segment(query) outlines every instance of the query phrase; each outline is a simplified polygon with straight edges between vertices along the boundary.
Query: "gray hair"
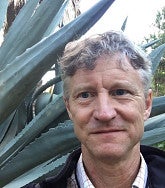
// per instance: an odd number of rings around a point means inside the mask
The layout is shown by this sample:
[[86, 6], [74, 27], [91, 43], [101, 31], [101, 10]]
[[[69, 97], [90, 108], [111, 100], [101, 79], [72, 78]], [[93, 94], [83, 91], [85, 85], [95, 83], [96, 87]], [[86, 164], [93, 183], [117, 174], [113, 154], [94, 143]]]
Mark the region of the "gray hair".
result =
[[64, 90], [64, 95], [65, 97], [69, 97], [69, 93], [68, 88], [69, 78], [73, 76], [79, 68], [80, 69], [87, 69], [92, 70], [95, 68], [96, 64], [96, 60], [100, 57], [104, 55], [114, 55], [118, 53], [119, 54], [124, 55], [128, 58], [130, 63], [132, 67], [138, 71], [140, 77], [143, 84], [144, 90], [144, 94], [146, 95], [151, 84], [151, 63], [144, 52], [137, 46], [132, 42], [125, 36], [124, 36], [122, 32], [117, 32], [112, 31], [108, 32], [90, 37], [83, 40], [79, 40], [72, 42], [67, 45], [63, 55], [59, 61], [60, 67], [61, 65], [62, 74], [62, 78], [64, 82], [63, 88]]

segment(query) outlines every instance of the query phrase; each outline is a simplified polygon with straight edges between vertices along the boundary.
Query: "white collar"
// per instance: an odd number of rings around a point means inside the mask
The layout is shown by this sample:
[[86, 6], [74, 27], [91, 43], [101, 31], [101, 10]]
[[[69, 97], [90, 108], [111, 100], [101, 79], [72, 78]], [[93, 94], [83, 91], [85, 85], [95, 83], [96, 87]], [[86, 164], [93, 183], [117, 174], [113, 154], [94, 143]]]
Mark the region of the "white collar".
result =
[[[148, 175], [148, 169], [145, 161], [142, 155], [143, 154], [140, 154], [141, 158], [141, 163], [139, 171], [136, 177], [134, 182], [133, 183], [132, 188], [145, 188], [146, 186], [147, 179]], [[92, 183], [89, 179], [85, 171], [82, 159], [82, 154], [81, 154], [79, 159], [77, 165], [76, 173], [79, 184], [81, 188], [95, 188]]]

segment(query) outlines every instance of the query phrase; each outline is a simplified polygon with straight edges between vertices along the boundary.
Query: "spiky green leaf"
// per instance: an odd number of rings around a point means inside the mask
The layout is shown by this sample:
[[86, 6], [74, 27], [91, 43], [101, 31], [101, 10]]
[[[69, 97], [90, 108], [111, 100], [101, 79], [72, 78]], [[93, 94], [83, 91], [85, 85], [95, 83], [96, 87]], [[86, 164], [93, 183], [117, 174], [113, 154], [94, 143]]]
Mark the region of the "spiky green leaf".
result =
[[149, 131], [144, 132], [143, 138], [142, 139], [141, 144], [146, 145], [150, 145], [150, 146], [157, 143], [165, 140], [164, 136], [165, 134], [165, 125], [164, 123], [163, 127], [154, 129]]
[[16, 156], [10, 161], [2, 168], [0, 170], [0, 186], [2, 187], [17, 177], [23, 174], [34, 167], [39, 165], [52, 158], [55, 156], [60, 156], [58, 157], [65, 155], [69, 152], [74, 148], [78, 146], [79, 146], [79, 142], [75, 136], [74, 133], [72, 123], [69, 122], [65, 124], [62, 124], [53, 129], [51, 129], [47, 132], [42, 134], [41, 137], [37, 138], [36, 140], [26, 147]]
[[4, 23], [5, 17], [7, 11], [8, 1], [6, 0], [1, 0], [0, 3], [0, 31]]
[[0, 167], [1, 167], [9, 161], [14, 156], [21, 150], [29, 143], [34, 139], [54, 120], [62, 113], [65, 111], [65, 106], [63, 100], [62, 95], [60, 95], [57, 97], [42, 110], [26, 127], [13, 139], [6, 145], [2, 148], [0, 150]]
[[148, 119], [145, 123], [145, 127], [144, 125], [145, 131], [153, 130], [157, 128], [163, 127], [165, 124], [165, 114], [161, 114], [159, 115], [158, 115]]
[[153, 100], [152, 109], [150, 117], [152, 117], [160, 114], [165, 113], [165, 96], [161, 96], [159, 97], [154, 97]]
[[61, 157], [54, 157], [53, 159], [49, 160], [34, 168], [28, 171], [22, 175], [10, 182], [9, 184], [5, 185], [5, 188], [10, 188], [17, 187], [17, 188], [25, 186], [25, 185], [34, 181], [35, 181], [39, 182], [47, 177], [50, 177], [55, 175], [59, 173], [59, 172], [62, 168], [64, 163], [65, 163], [67, 158], [69, 155], [69, 153]]
[[[1, 63], [0, 69], [3, 69], [6, 64], [10, 64], [14, 58], [15, 59], [18, 56], [22, 54], [27, 48], [29, 48], [41, 40], [44, 34], [49, 26], [50, 23], [54, 18], [58, 12], [64, 0], [55, 0], [43, 1], [39, 7], [37, 9], [36, 7], [38, 3], [38, 0], [33, 2], [33, 0], [29, 0], [24, 6], [19, 13], [22, 14], [18, 16], [13, 24], [13, 26], [8, 33], [5, 38], [5, 42], [2, 46], [2, 50], [0, 50], [0, 58], [1, 60], [0, 65]], [[20, 22], [20, 20], [22, 16], [22, 20]], [[11, 46], [12, 43], [12, 48]]]
[[41, 78], [46, 71], [52, 66], [67, 43], [75, 38], [79, 37], [87, 31], [105, 12], [112, 3], [113, 1], [105, 0], [101, 1], [88, 11], [80, 16], [76, 19], [64, 27], [54, 34], [38, 43], [29, 49], [25, 51], [21, 56], [16, 57], [10, 65], [6, 66], [6, 68], [0, 72], [0, 90], [2, 91], [0, 94], [0, 102], [1, 106], [0, 111], [0, 125], [7, 117], [19, 104], [27, 94], [37, 83]]
[[124, 21], [121, 28], [122, 31], [125, 31], [126, 26], [128, 18], [128, 16], [127, 16]]
[[43, 36], [43, 38], [48, 36], [53, 33], [54, 33], [57, 28], [58, 24], [60, 23], [61, 19], [62, 18], [67, 6], [69, 2], [69, 0], [65, 0], [67, 1], [64, 1], [63, 5], [61, 7], [54, 18], [53, 19], [49, 25], [49, 26], [45, 32]]
[[143, 50], [144, 49], [148, 49], [146, 48], [150, 47], [160, 41], [160, 39], [156, 39], [158, 40], [154, 40], [144, 45], [142, 45]]
[[163, 44], [161, 45], [152, 51], [149, 55], [150, 58], [152, 63], [152, 73], [154, 74], [159, 64], [162, 57], [165, 52], [165, 44]]

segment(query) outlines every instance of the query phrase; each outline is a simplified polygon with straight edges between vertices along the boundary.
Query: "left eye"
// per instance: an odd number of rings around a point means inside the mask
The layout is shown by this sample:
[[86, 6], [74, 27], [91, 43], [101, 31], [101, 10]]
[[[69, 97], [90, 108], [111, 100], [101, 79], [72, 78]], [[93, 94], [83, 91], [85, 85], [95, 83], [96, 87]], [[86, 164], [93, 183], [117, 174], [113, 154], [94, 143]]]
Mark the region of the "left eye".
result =
[[113, 91], [112, 90], [112, 95], [115, 96], [120, 96], [125, 95], [129, 93], [127, 90], [122, 89], [118, 89]]

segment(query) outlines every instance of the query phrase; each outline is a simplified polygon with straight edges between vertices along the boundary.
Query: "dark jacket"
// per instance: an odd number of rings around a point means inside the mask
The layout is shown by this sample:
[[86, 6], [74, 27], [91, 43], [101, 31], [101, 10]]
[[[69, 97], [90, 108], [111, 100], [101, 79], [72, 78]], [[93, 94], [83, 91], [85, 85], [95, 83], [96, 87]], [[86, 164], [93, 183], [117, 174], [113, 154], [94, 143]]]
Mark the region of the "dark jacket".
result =
[[[147, 188], [165, 188], [165, 152], [152, 147], [145, 146], [141, 146], [141, 152], [147, 164], [148, 168], [148, 175]], [[76, 168], [77, 162], [79, 158], [81, 151], [81, 149], [77, 149], [72, 153], [71, 154], [67, 160], [63, 169], [58, 175], [47, 179], [40, 183], [40, 186], [35, 186], [35, 184], [31, 184], [27, 186], [24, 187], [27, 188], [66, 188], [67, 180], [72, 174], [74, 169]]]

